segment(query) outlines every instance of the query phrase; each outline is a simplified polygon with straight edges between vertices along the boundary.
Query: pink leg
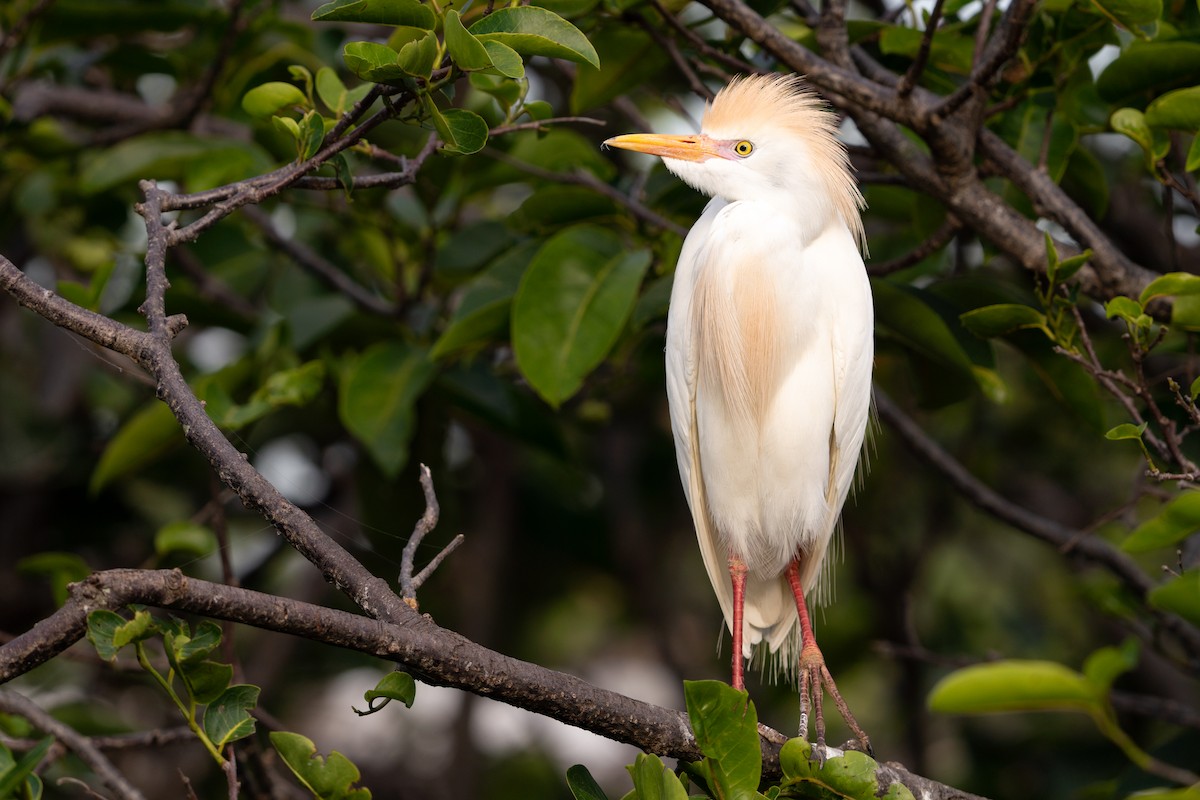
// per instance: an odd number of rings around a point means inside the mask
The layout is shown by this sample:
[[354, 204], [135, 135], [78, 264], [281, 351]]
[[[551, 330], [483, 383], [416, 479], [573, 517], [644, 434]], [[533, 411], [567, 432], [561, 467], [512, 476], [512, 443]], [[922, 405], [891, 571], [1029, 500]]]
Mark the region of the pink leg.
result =
[[739, 690], [745, 690], [743, 659], [743, 624], [745, 589], [747, 567], [740, 557], [731, 553], [729, 560], [729, 566], [732, 583], [733, 597], [732, 654], [732, 687]]
[[799, 558], [790, 563], [785, 574], [796, 601], [801, 629], [801, 651], [799, 659], [799, 675], [801, 699], [801, 734], [807, 737], [808, 715], [811, 706], [815, 720], [819, 758], [824, 757], [825, 735], [822, 705], [824, 689], [829, 692], [842, 716], [867, 753], [873, 753], [868, 737], [854, 718], [836, 686], [827, 668], [822, 654], [815, 640], [799, 575]]

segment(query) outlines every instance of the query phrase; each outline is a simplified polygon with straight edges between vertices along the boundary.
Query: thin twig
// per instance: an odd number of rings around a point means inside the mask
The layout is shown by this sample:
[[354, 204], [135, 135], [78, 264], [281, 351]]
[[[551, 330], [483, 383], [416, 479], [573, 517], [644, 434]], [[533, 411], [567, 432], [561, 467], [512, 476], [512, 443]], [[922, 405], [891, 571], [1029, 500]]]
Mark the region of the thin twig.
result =
[[[416, 610], [418, 606], [415, 592], [419, 586], [413, 574], [416, 550], [424, 539], [436, 526], [440, 513], [440, 508], [433, 485], [431, 472], [426, 465], [420, 464], [420, 482], [424, 495], [426, 507], [424, 513], [418, 520], [411, 535], [402, 552], [399, 580], [403, 600]], [[427, 576], [418, 575], [422, 583]]]
[[940, 250], [954, 238], [963, 226], [957, 219], [949, 215], [942, 225], [911, 251], [901, 256], [869, 266], [868, 273], [873, 276], [884, 276], [905, 269], [914, 265]]
[[603, 126], [607, 123], [603, 120], [590, 117], [578, 116], [565, 116], [499, 126], [489, 130], [489, 136], [494, 137], [517, 131], [534, 130], [541, 131], [554, 124], [576, 123]]
[[944, 0], [936, 0], [927, 22], [918, 51], [908, 69], [898, 82], [896, 89], [901, 96], [908, 96], [919, 82], [927, 63], [936, 31], [940, 23], [943, 11]]

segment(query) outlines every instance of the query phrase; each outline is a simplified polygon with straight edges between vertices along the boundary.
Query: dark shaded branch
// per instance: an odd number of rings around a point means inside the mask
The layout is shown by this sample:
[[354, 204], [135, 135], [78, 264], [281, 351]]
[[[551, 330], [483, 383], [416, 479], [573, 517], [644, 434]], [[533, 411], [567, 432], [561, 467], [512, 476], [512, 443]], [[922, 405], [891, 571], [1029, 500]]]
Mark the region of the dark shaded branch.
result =
[[55, 719], [26, 697], [10, 690], [0, 688], [0, 711], [25, 718], [36, 728], [54, 737], [86, 763], [108, 789], [126, 800], [142, 800], [143, 796], [114, 766], [89, 738], [80, 734], [69, 726]]
[[373, 293], [350, 278], [344, 271], [298, 240], [285, 237], [276, 229], [270, 217], [258, 207], [247, 206], [241, 211], [262, 233], [269, 242], [278, 248], [299, 265], [315, 276], [328, 286], [346, 297], [367, 312], [387, 317], [394, 317], [397, 313], [397, 307], [385, 299]]
[[912, 63], [897, 84], [897, 92], [903, 96], [909, 95], [914, 87], [918, 84], [926, 66], [935, 34], [940, 23], [943, 11], [944, 0], [936, 0], [935, 4], [926, 23], [925, 30], [917, 53]]
[[958, 232], [962, 230], [962, 225], [954, 217], [949, 217], [933, 233], [910, 252], [885, 262], [873, 263], [868, 266], [868, 273], [873, 276], [884, 276], [913, 266], [941, 249], [951, 241]]

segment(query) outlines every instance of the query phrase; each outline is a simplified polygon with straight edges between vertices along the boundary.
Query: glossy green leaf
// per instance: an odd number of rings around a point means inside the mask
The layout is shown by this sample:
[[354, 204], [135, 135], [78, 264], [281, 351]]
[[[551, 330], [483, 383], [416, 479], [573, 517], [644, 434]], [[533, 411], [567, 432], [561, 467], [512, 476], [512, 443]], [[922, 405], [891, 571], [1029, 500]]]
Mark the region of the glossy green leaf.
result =
[[721, 797], [735, 800], [755, 798], [762, 771], [762, 757], [757, 728], [757, 712], [746, 691], [739, 691], [719, 681], [684, 681], [684, 691], [688, 716], [698, 747], [705, 756], [702, 768], [708, 779], [710, 788]]
[[688, 800], [686, 788], [677, 775], [665, 766], [659, 757], [652, 754], [638, 753], [634, 764], [627, 767], [633, 780], [635, 794], [638, 800]]
[[364, 693], [364, 697], [370, 708], [375, 709], [374, 700], [379, 699], [398, 700], [407, 707], [411, 708], [415, 700], [416, 684], [412, 676], [406, 672], [398, 671], [391, 671], [377, 683], [376, 687]]
[[590, 36], [604, 69], [584, 64], [578, 68], [571, 92], [570, 106], [573, 113], [579, 113], [601, 105], [643, 86], [662, 70], [669, 60], [667, 53], [649, 34], [637, 27], [626, 25], [606, 26]]
[[1179, 39], [1144, 42], [1135, 41], [1123, 50], [1116, 60], [1107, 66], [1096, 80], [1096, 89], [1102, 98], [1112, 103], [1127, 104], [1159, 94], [1165, 89], [1171, 89], [1193, 84], [1200, 73], [1200, 43]]
[[1122, 543], [1122, 549], [1128, 552], [1144, 552], [1174, 545], [1188, 536], [1200, 527], [1200, 491], [1193, 490], [1184, 492], [1170, 501], [1154, 516], [1140, 524]]
[[960, 318], [964, 326], [974, 334], [986, 338], [1001, 336], [1020, 329], [1033, 328], [1045, 328], [1046, 318], [1042, 312], [1030, 306], [1019, 304], [997, 304], [976, 309], [962, 314]]
[[149, 638], [155, 634], [153, 618], [147, 610], [136, 610], [132, 619], [117, 627], [112, 633], [112, 645], [118, 650], [127, 645]]
[[1194, 132], [1200, 129], [1200, 86], [1171, 91], [1155, 99], [1147, 108], [1145, 114], [1145, 121], [1150, 127], [1177, 129]]
[[16, 564], [17, 570], [22, 573], [45, 576], [51, 583], [56, 606], [62, 606], [69, 595], [69, 584], [81, 580], [91, 574], [92, 569], [78, 554], [58, 551], [42, 551], [21, 559]]
[[461, 301], [447, 327], [432, 349], [430, 358], [437, 359], [462, 349], [491, 339], [506, 330], [512, 301], [519, 286], [521, 278], [533, 255], [533, 246], [528, 244], [510, 249], [467, 285]]
[[192, 557], [201, 557], [215, 552], [217, 547], [216, 537], [212, 530], [206, 526], [188, 521], [177, 521], [163, 526], [156, 532], [154, 542], [155, 552], [160, 558], [176, 552]]
[[296, 733], [274, 731], [269, 734], [270, 742], [300, 782], [318, 798], [334, 800], [367, 800], [371, 796], [369, 790], [354, 787], [361, 777], [358, 768], [342, 754], [336, 751], [331, 752], [327, 758], [319, 754], [314, 743], [308, 738]]
[[198, 662], [206, 658], [214, 652], [222, 640], [222, 630], [218, 624], [210, 620], [202, 620], [190, 635], [176, 634], [167, 634], [165, 640], [171, 657], [177, 665], [185, 665]]
[[265, 118], [278, 113], [283, 109], [295, 107], [306, 107], [308, 100], [304, 93], [293, 84], [281, 82], [269, 82], [253, 88], [243, 96], [241, 107], [252, 116]]
[[430, 32], [419, 38], [407, 43], [402, 46], [397, 56], [396, 61], [398, 68], [407, 75], [424, 78], [430, 77], [435, 66], [438, 52], [438, 40], [435, 33]]
[[313, 401], [324, 387], [326, 370], [324, 361], [314, 360], [300, 366], [273, 373], [251, 396], [246, 403], [240, 405], [233, 403], [217, 384], [208, 386], [202, 394], [209, 416], [217, 425], [226, 430], [239, 430], [281, 408], [291, 406], [304, 406]]
[[388, 46], [372, 42], [359, 41], [347, 43], [344, 48], [343, 58], [349, 70], [363, 80], [376, 82], [401, 84], [412, 74], [400, 66], [397, 60], [398, 54]]
[[298, 143], [302, 137], [299, 124], [294, 118], [277, 116], [272, 118], [272, 123], [275, 128], [281, 132], [289, 136]]
[[1135, 324], [1141, 317], [1145, 316], [1143, 307], [1141, 303], [1128, 297], [1122, 296], [1117, 296], [1108, 301], [1105, 305], [1106, 316], [1110, 319], [1119, 318]]
[[493, 65], [487, 50], [482, 43], [466, 30], [457, 11], [450, 8], [444, 18], [444, 34], [446, 46], [450, 53], [452, 59], [459, 68], [466, 71], [487, 69]]
[[616, 234], [595, 226], [579, 226], [567, 229], [550, 239], [534, 257], [519, 287], [512, 310], [512, 338], [517, 364], [534, 389], [555, 408], [578, 391], [585, 377], [602, 361], [618, 338], [633, 307], [642, 278], [652, 259], [649, 250], [629, 250]]
[[[975, 46], [973, 36], [966, 36], [956, 31], [940, 30], [934, 36], [928, 54], [929, 64], [942, 70], [962, 75], [969, 74], [973, 63]], [[914, 57], [922, 46], [924, 31], [902, 25], [891, 25], [883, 28], [880, 37], [880, 49], [884, 54]]]
[[1162, 0], [1091, 0], [1094, 6], [1116, 23], [1128, 29], [1135, 30], [1140, 26], [1157, 21], [1162, 16]]
[[89, 491], [95, 494], [113, 481], [136, 471], [155, 461], [166, 452], [183, 443], [184, 439], [181, 428], [167, 406], [157, 401], [152, 403], [133, 415], [107, 444], [91, 477]]
[[312, 14], [312, 19], [316, 21], [333, 22], [357, 22], [421, 28], [428, 30], [434, 29], [436, 22], [436, 16], [430, 7], [416, 0], [336, 0], [318, 7]]
[[942, 713], [970, 714], [1023, 711], [1074, 710], [1089, 712], [1097, 708], [1099, 702], [1093, 686], [1083, 675], [1060, 664], [1047, 661], [1021, 660], [1006, 660], [970, 666], [953, 672], [936, 684], [928, 699], [929, 709]]
[[1151, 590], [1148, 596], [1150, 605], [1161, 610], [1177, 614], [1195, 625], [1200, 625], [1200, 568], [1193, 568], [1157, 587]]
[[1200, 294], [1200, 275], [1181, 272], [1175, 272], [1161, 275], [1150, 283], [1142, 292], [1139, 299], [1143, 307], [1153, 298], [1161, 296], [1174, 296]]
[[785, 743], [780, 751], [780, 766], [784, 776], [781, 785], [785, 790], [791, 789], [800, 797], [847, 798], [884, 798], [888, 800], [913, 800], [913, 794], [898, 781], [880, 789], [878, 778], [879, 763], [864, 753], [856, 751], [846, 751], [843, 756], [830, 758], [822, 762], [812, 759], [812, 744], [796, 737]]
[[255, 720], [248, 712], [257, 705], [260, 688], [253, 685], [239, 684], [228, 687], [205, 708], [203, 723], [204, 732], [219, 750], [229, 743], [253, 735], [255, 728]]
[[408, 459], [408, 445], [415, 423], [415, 404], [434, 375], [435, 368], [423, 352], [399, 342], [384, 342], [371, 346], [349, 365], [341, 376], [339, 388], [339, 416], [345, 426], [364, 446], [386, 476], [395, 477]]
[[608, 800], [607, 796], [584, 765], [577, 764], [568, 768], [566, 775], [567, 784], [575, 800]]
[[[920, 356], [939, 366], [949, 366], [967, 376], [992, 399], [997, 400], [1002, 396], [1003, 385], [988, 364], [975, 364], [966, 349], [967, 345], [951, 327], [947, 320], [930, 304], [937, 300], [912, 287], [885, 280], [872, 280], [871, 285], [874, 298], [877, 324], [897, 340]], [[980, 343], [979, 339], [968, 334], [965, 329], [959, 328], [963, 335], [975, 343]]]
[[315, 81], [316, 95], [335, 116], [340, 116], [349, 106], [347, 88], [334, 70], [329, 67], [321, 67], [316, 74]]
[[1187, 155], [1185, 169], [1189, 172], [1193, 172], [1200, 171], [1200, 135], [1196, 135], [1193, 139]]
[[206, 705], [215, 701], [230, 685], [234, 671], [230, 665], [207, 660], [187, 666], [181, 673], [188, 690], [195, 702]]
[[482, 18], [471, 26], [470, 33], [484, 41], [497, 41], [524, 55], [531, 56], [537, 55], [590, 64], [597, 68], [601, 65], [596, 50], [584, 35], [572, 24], [549, 10], [533, 6], [519, 6], [498, 9], [491, 14]]
[[[504, 77], [519, 79], [524, 78], [525, 74], [524, 62], [519, 53], [507, 45], [497, 40], [488, 40], [482, 42], [495, 71]], [[511, 86], [510, 81], [505, 84]]]
[[1107, 692], [1117, 677], [1133, 669], [1137, 664], [1139, 656], [1139, 647], [1136, 639], [1128, 638], [1119, 646], [1102, 648], [1090, 654], [1085, 662], [1083, 671], [1088, 680], [1100, 691]]
[[467, 155], [475, 153], [482, 149], [487, 144], [489, 129], [486, 120], [473, 112], [465, 109], [452, 108], [442, 111], [439, 116], [434, 118], [437, 129], [445, 145], [443, 151]]
[[1105, 438], [1111, 440], [1124, 440], [1135, 439], [1140, 440], [1142, 435], [1147, 427], [1147, 423], [1142, 423], [1138, 426], [1131, 423], [1122, 423], [1112, 428], [1105, 433]]
[[1143, 113], [1137, 109], [1129, 108], [1122, 108], [1111, 114], [1110, 125], [1113, 130], [1126, 136], [1136, 142], [1148, 156], [1153, 153], [1155, 148], [1153, 135]]
[[619, 215], [620, 211], [614, 201], [587, 187], [575, 186], [551, 185], [536, 189], [508, 219], [508, 224], [516, 230], [534, 233], [547, 233], [560, 229], [566, 225]]

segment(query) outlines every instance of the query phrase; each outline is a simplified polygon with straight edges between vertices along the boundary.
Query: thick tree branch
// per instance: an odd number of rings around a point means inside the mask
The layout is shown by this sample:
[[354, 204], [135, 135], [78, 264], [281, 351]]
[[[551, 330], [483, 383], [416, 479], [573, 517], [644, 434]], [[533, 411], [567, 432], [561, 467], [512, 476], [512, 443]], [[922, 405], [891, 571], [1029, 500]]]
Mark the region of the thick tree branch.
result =
[[[683, 712], [649, 704], [592, 685], [576, 677], [496, 653], [434, 623], [429, 617], [410, 613], [400, 625], [240, 588], [188, 578], [177, 570], [113, 570], [96, 573], [71, 587], [69, 599], [60, 609], [27, 632], [0, 646], [0, 684], [50, 659], [86, 635], [87, 615], [98, 609], [116, 610], [137, 603], [250, 625], [372, 655], [395, 662], [427, 684], [452, 687], [510, 704], [660, 755], [693, 761], [701, 757]], [[974, 796], [911, 773], [896, 763], [882, 764], [877, 774], [882, 786], [898, 780], [916, 795], [937, 800], [977, 800]], [[766, 775], [779, 777], [778, 742], [787, 739], [774, 731], [762, 740]], [[842, 755], [836, 748], [827, 748], [827, 758]]]

